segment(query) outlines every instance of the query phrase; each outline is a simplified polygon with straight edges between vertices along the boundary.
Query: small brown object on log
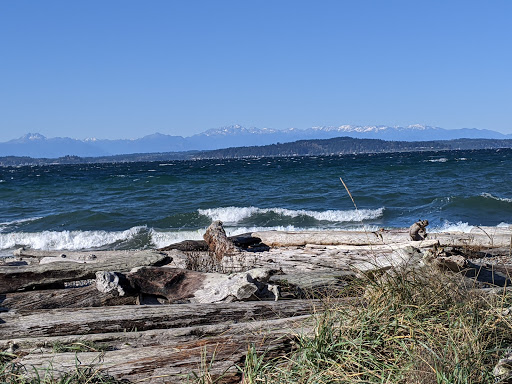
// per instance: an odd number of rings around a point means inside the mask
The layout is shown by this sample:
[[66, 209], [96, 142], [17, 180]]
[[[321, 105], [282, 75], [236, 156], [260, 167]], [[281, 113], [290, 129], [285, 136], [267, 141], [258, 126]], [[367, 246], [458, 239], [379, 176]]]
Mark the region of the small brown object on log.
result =
[[419, 220], [412, 225], [409, 230], [409, 233], [411, 240], [415, 241], [419, 241], [424, 240], [427, 236], [426, 227], [429, 223], [428, 220]]

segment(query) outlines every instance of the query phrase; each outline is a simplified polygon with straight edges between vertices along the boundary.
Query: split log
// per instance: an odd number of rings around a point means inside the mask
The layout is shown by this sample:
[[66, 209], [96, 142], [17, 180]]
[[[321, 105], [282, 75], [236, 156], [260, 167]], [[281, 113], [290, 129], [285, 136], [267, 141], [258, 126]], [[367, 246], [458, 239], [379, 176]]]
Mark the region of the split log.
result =
[[260, 320], [281, 318], [306, 315], [324, 307], [324, 302], [317, 300], [290, 300], [286, 301], [242, 302], [206, 304], [191, 304], [148, 306], [126, 306], [79, 308], [69, 308], [45, 310], [35, 310], [27, 313], [23, 312], [18, 313], [10, 312], [0, 314], [3, 323], [0, 328], [0, 340], [9, 340], [15, 337], [20, 338], [50, 336], [79, 335], [116, 332], [144, 331], [154, 329], [162, 329], [188, 327], [197, 325], [241, 322], [256, 319]]
[[164, 297], [171, 303], [177, 302], [210, 303], [225, 301], [265, 298], [277, 299], [278, 294], [269, 290], [268, 281], [274, 271], [266, 269], [256, 269], [229, 275], [214, 273], [205, 273], [169, 267], [140, 267], [127, 274], [123, 274], [115, 272], [97, 272], [96, 286], [100, 292], [123, 296], [125, 292], [132, 295], [139, 294], [153, 295]]
[[437, 240], [427, 240], [415, 242], [406, 242], [391, 244], [370, 245], [360, 246], [351, 245], [323, 246], [309, 245], [302, 247], [273, 248], [267, 252], [255, 253], [247, 252], [237, 255], [225, 256], [221, 262], [222, 269], [227, 272], [247, 270], [253, 268], [269, 268], [281, 271], [285, 274], [293, 274], [298, 272], [327, 271], [348, 271], [367, 272], [386, 269], [409, 263], [417, 263], [421, 257], [421, 251], [434, 247], [439, 244]]
[[[409, 239], [409, 235], [406, 229], [398, 230], [385, 230], [373, 232], [353, 231], [311, 231], [291, 232], [279, 231], [257, 232], [252, 233], [253, 237], [261, 238], [262, 243], [274, 247], [295, 246], [305, 246], [306, 244], [329, 245], [375, 245], [390, 244], [399, 242], [403, 242]], [[510, 228], [485, 227], [475, 227], [468, 233], [456, 232], [428, 233], [427, 240], [438, 240], [442, 246], [461, 246], [484, 247], [492, 248], [497, 247], [506, 247], [511, 245], [511, 238], [512, 232]]]
[[209, 250], [213, 253], [218, 261], [222, 260], [225, 255], [230, 255], [235, 254], [240, 252], [240, 249], [234, 245], [234, 243], [228, 238], [222, 225], [222, 221], [214, 221], [207, 229], [203, 237], [208, 245]]
[[0, 307], [10, 310], [28, 310], [62, 308], [74, 308], [95, 307], [133, 304], [137, 304], [137, 297], [131, 296], [117, 296], [107, 293], [102, 293], [98, 291], [94, 285], [84, 287], [63, 289], [30, 291], [0, 294]]
[[109, 270], [128, 271], [135, 267], [142, 266], [159, 266], [167, 264], [171, 261], [168, 255], [154, 251], [133, 251], [131, 252], [124, 252], [122, 257], [108, 258], [101, 262], [85, 263], [68, 262], [62, 261], [40, 265], [18, 266], [9, 266], [3, 267], [0, 271], [0, 293], [13, 292], [21, 289], [44, 288], [61, 288], [65, 282], [95, 278], [95, 272], [100, 271]]
[[[243, 366], [249, 345], [260, 355], [264, 353], [268, 359], [289, 353], [296, 335], [307, 333], [312, 329], [310, 325], [303, 326], [304, 317], [234, 324], [228, 326], [221, 324], [210, 326], [207, 331], [208, 337], [201, 337], [196, 328], [160, 331], [161, 335], [151, 331], [145, 332], [153, 334], [140, 337], [150, 339], [157, 336], [160, 342], [147, 345], [137, 345], [137, 348], [125, 347], [119, 350], [100, 353], [94, 352], [64, 353], [33, 352], [21, 358], [17, 362], [42, 372], [51, 365], [51, 372], [57, 374], [74, 370], [78, 360], [82, 367], [91, 366], [119, 380], [128, 380], [132, 382], [147, 381], [153, 383], [182, 383], [195, 372], [197, 376], [207, 374], [218, 383], [239, 383], [241, 378], [236, 366]], [[131, 344], [135, 339], [127, 332]], [[205, 363], [208, 371], [200, 370]], [[181, 335], [175, 336], [176, 331], [181, 332]]]

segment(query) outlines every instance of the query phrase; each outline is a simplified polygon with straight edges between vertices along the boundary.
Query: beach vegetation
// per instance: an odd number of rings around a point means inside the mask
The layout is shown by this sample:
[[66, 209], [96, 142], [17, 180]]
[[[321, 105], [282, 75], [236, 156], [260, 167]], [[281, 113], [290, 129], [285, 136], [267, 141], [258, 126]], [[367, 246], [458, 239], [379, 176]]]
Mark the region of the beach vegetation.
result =
[[315, 315], [314, 332], [297, 336], [295, 351], [288, 355], [266, 360], [249, 349], [245, 365], [241, 370], [246, 383], [426, 383], [447, 384], [494, 383], [493, 368], [512, 345], [512, 317], [506, 314], [512, 303], [512, 294], [505, 289], [499, 294], [482, 293], [468, 287], [466, 281], [454, 274], [449, 276], [415, 271], [410, 273], [400, 273], [382, 278], [370, 278], [366, 281], [365, 294], [360, 301], [337, 304], [333, 299], [327, 310]]

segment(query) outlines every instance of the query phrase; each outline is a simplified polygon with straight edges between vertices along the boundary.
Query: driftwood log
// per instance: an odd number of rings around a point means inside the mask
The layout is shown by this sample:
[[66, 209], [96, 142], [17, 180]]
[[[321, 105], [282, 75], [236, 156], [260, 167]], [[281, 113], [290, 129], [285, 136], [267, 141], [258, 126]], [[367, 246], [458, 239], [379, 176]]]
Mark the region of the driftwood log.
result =
[[[251, 236], [261, 239], [261, 242], [269, 246], [274, 247], [306, 246], [306, 244], [327, 245], [378, 245], [400, 243], [409, 240], [408, 230], [401, 229], [397, 230], [385, 230], [373, 232], [349, 231], [312, 231], [290, 232], [279, 231], [253, 232]], [[465, 246], [489, 248], [502, 247], [506, 247], [511, 245], [511, 228], [489, 227], [474, 227], [470, 233], [454, 232], [433, 233], [429, 232], [426, 240], [438, 240], [441, 246]]]
[[288, 301], [242, 302], [206, 304], [191, 304], [148, 306], [121, 306], [94, 308], [69, 308], [46, 310], [38, 310], [16, 313], [12, 312], [0, 313], [0, 317], [3, 322], [0, 328], [0, 340], [8, 341], [17, 338], [95, 334], [100, 333], [142, 331], [154, 329], [163, 329], [187, 327], [208, 324], [228, 324], [236, 322], [282, 318], [306, 315], [324, 307], [325, 303], [319, 300], [286, 300]]
[[[157, 249], [163, 251], [179, 250], [180, 251], [189, 251], [187, 252], [195, 251], [204, 252], [209, 250], [208, 243], [203, 240], [184, 240], [184, 241], [168, 245], [168, 246]], [[261, 243], [261, 238], [253, 237], [251, 233], [247, 233], [228, 237], [228, 238], [235, 246], [244, 250], [248, 250], [250, 251], [254, 248], [265, 248], [266, 246]]]
[[126, 294], [131, 295], [143, 294], [164, 297], [171, 303], [179, 302], [210, 303], [224, 301], [271, 298], [269, 299], [278, 299], [278, 292], [267, 284], [274, 271], [266, 269], [255, 269], [228, 275], [217, 273], [206, 273], [167, 267], [140, 267], [129, 273], [123, 274], [116, 272], [97, 272], [96, 287], [102, 292], [122, 296]]
[[120, 305], [137, 304], [137, 296], [121, 296], [99, 292], [94, 285], [81, 287], [62, 289], [57, 289], [39, 290], [19, 292], [0, 294], [0, 308], [7, 310], [29, 310], [63, 308], [73, 308], [96, 307]]
[[[43, 372], [51, 365], [54, 375], [75, 369], [78, 360], [83, 368], [89, 365], [118, 379], [134, 382], [145, 381], [153, 383], [182, 383], [194, 373], [198, 376], [207, 374], [220, 383], [239, 383], [241, 378], [236, 366], [243, 366], [248, 347], [253, 348], [258, 355], [265, 354], [266, 358], [270, 358], [288, 353], [292, 349], [294, 340], [297, 335], [310, 333], [313, 325], [308, 316], [228, 324], [222, 323], [204, 326], [197, 326], [185, 328], [130, 332], [117, 334], [102, 334], [88, 335], [86, 339], [73, 336], [40, 339], [38, 344], [26, 343], [37, 339], [16, 340], [19, 348], [32, 349], [31, 353], [19, 359], [18, 362]], [[109, 346], [116, 346], [120, 349], [103, 352], [96, 351], [84, 352], [52, 353], [51, 346], [54, 341], [63, 345], [73, 344], [80, 345], [93, 340], [97, 344], [107, 341]], [[207, 372], [201, 369], [201, 363], [209, 365]]]
[[23, 266], [5, 266], [0, 269], [0, 293], [14, 292], [21, 289], [48, 288], [62, 288], [65, 282], [88, 279], [94, 279], [97, 271], [113, 270], [124, 271], [128, 271], [135, 267], [144, 266], [158, 266], [165, 265], [171, 262], [171, 258], [167, 254], [155, 251], [136, 251], [130, 252], [124, 251], [117, 257], [106, 258], [101, 261], [91, 260], [91, 262], [82, 263], [58, 260], [60, 261], [43, 264]]
[[219, 262], [226, 255], [230, 255], [235, 254], [240, 252], [240, 250], [227, 236], [224, 229], [221, 221], [214, 221], [207, 229], [203, 237], [207, 244], [210, 251], [215, 257]]
[[[365, 272], [383, 270], [412, 263], [416, 263], [421, 256], [421, 251], [434, 247], [439, 244], [437, 240], [428, 240], [419, 242], [404, 242], [392, 244], [368, 245], [338, 245], [334, 246], [309, 244], [305, 246], [297, 247], [273, 248], [268, 252], [256, 253], [246, 252], [239, 255], [225, 256], [221, 262], [224, 272], [241, 271], [253, 268], [266, 268], [279, 270], [286, 274], [293, 274], [298, 272], [343, 271]], [[183, 256], [176, 255], [177, 263]]]

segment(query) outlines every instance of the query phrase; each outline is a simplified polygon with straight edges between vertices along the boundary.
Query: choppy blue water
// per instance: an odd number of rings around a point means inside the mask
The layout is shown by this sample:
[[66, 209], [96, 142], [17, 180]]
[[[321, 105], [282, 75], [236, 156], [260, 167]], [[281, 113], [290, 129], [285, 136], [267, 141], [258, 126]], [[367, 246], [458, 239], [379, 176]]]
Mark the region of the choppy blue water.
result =
[[[199, 239], [212, 220], [222, 219], [229, 234], [260, 230], [342, 229], [407, 227], [420, 218], [430, 220], [430, 230], [468, 230], [472, 225], [502, 226], [512, 222], [512, 150], [483, 150], [423, 153], [217, 160], [106, 164], [0, 167], [0, 254], [7, 254], [19, 246], [43, 249], [139, 248], [164, 246], [185, 239]], [[354, 199], [357, 209], [340, 181], [342, 177]]]

